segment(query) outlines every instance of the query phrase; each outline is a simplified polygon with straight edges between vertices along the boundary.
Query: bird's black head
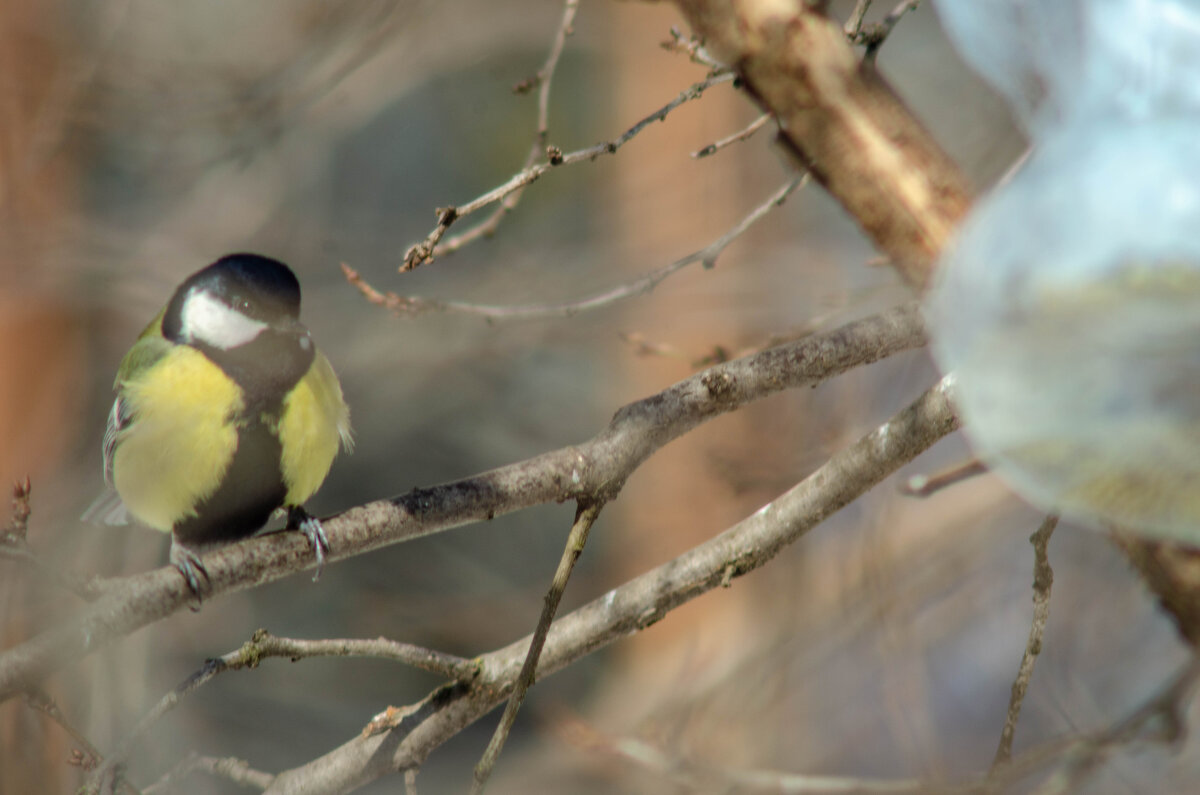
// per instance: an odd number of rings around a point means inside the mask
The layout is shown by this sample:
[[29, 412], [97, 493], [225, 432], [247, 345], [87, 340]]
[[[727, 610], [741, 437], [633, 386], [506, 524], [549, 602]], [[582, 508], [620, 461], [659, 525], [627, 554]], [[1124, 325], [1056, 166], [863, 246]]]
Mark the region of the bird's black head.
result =
[[191, 276], [179, 286], [170, 301], [163, 318], [162, 330], [164, 337], [180, 343], [197, 344], [219, 349], [229, 349], [246, 344], [267, 328], [278, 329], [290, 328], [298, 324], [301, 299], [299, 283], [290, 268], [277, 260], [255, 254], [241, 253], [225, 256]]

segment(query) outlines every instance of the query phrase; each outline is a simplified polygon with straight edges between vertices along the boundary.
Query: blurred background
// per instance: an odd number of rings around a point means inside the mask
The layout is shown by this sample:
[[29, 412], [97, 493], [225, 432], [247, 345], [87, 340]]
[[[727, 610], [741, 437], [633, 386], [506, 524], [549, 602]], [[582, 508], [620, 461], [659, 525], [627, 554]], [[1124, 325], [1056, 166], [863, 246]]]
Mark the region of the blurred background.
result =
[[[380, 289], [429, 298], [517, 304], [574, 300], [631, 280], [715, 240], [791, 177], [768, 131], [701, 161], [688, 154], [745, 127], [759, 112], [727, 83], [649, 127], [615, 156], [554, 171], [532, 186], [496, 236], [401, 276], [402, 254], [434, 227], [435, 207], [462, 203], [502, 182], [519, 167], [533, 139], [537, 100], [511, 91], [540, 68], [562, 14], [559, 0], [212, 2], [197, 4], [8, 0], [0, 4], [0, 483], [32, 477], [31, 546], [52, 565], [82, 574], [125, 575], [164, 564], [167, 540], [145, 529], [89, 526], [77, 518], [101, 490], [100, 443], [118, 360], [182, 278], [229, 251], [254, 250], [289, 262], [304, 285], [304, 319], [341, 376], [359, 439], [309, 507], [321, 514], [487, 469], [591, 437], [620, 406], [685, 378], [719, 348], [735, 356], [782, 334], [828, 329], [911, 297], [838, 207], [816, 187], [806, 189], [734, 242], [712, 271], [690, 266], [646, 296], [570, 318], [492, 324], [463, 313], [396, 317], [368, 303], [340, 274], [343, 261]], [[969, 454], [956, 435], [808, 535], [769, 565], [551, 678], [533, 690], [490, 792], [687, 792], [667, 771], [620, 755], [615, 741], [636, 738], [676, 762], [821, 774], [954, 778], [989, 766], [1029, 627], [1033, 556], [1027, 539], [1043, 518], [985, 475], [924, 501], [899, 494], [902, 478], [961, 462]], [[46, 687], [71, 722], [107, 753], [163, 694], [212, 657], [234, 650], [258, 628], [298, 638], [387, 637], [473, 657], [532, 631], [573, 514], [571, 506], [547, 506], [334, 564], [316, 586], [301, 575], [176, 615], [50, 677]], [[564, 612], [713, 536], [796, 483], [830, 455], [912, 400], [937, 377], [924, 351], [897, 356], [810, 390], [786, 392], [703, 426], [647, 461], [600, 519], [564, 601]], [[1017, 736], [1017, 752], [1066, 733], [1104, 727], [1141, 702], [1186, 658], [1185, 647], [1104, 537], [1064, 524], [1049, 547], [1056, 576], [1050, 623]], [[283, 660], [219, 677], [163, 719], [130, 759], [130, 781], [148, 786], [189, 753], [238, 757], [269, 773], [299, 765], [343, 743], [386, 707], [419, 701], [438, 680], [383, 661]], [[566, 152], [612, 138], [704, 76], [704, 69], [658, 46], [681, 21], [669, 5], [584, 2], [555, 80], [548, 139]], [[927, 7], [903, 19], [881, 52], [880, 67], [981, 190], [1004, 173], [1025, 147], [1001, 103], [953, 55]], [[15, 699], [0, 706], [0, 793], [71, 792], [82, 781], [63, 730]], [[12, 563], [0, 561], [0, 645], [9, 648], [79, 608], [78, 600]], [[1195, 742], [1175, 750], [1117, 755], [1090, 784], [1094, 792], [1185, 792], [1200, 770]], [[435, 752], [417, 778], [422, 792], [463, 792], [497, 717], [493, 715]], [[179, 792], [236, 793], [235, 784], [195, 774]], [[396, 777], [362, 791], [396, 792]], [[630, 334], [661, 350], [646, 355]]]

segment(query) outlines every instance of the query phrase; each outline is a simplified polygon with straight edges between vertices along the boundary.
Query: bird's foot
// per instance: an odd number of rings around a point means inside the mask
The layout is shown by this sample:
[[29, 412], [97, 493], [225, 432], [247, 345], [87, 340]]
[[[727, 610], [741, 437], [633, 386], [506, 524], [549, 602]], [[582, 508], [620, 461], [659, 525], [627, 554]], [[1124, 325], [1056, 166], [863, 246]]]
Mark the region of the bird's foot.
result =
[[329, 542], [319, 518], [310, 515], [302, 506], [289, 506], [286, 529], [298, 530], [308, 539], [316, 556], [317, 568], [312, 581], [316, 582], [320, 579], [326, 560], [326, 555], [330, 550]]
[[208, 573], [197, 554], [192, 550], [173, 540], [169, 558], [170, 562], [183, 576], [192, 593], [196, 598], [196, 604], [192, 607], [193, 611], [197, 611], [203, 600], [203, 594], [199, 580], [202, 576], [206, 584], [211, 584]]

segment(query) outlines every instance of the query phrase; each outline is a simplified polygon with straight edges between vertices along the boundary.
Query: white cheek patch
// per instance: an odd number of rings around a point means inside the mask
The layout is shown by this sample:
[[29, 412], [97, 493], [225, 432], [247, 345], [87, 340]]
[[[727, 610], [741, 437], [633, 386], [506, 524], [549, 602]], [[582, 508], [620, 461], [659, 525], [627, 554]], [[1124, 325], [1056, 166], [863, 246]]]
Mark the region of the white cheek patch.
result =
[[205, 291], [191, 292], [184, 302], [181, 314], [181, 330], [186, 341], [200, 342], [215, 348], [226, 350], [238, 347], [251, 341], [267, 328], [267, 324], [250, 318], [235, 310]]

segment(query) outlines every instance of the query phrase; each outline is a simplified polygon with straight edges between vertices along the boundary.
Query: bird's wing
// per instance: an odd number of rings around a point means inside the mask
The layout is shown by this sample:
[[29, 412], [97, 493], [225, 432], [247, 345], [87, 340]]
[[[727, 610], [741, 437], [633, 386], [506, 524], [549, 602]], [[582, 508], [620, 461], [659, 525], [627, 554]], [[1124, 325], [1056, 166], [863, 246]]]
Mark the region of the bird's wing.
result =
[[114, 384], [117, 394], [108, 418], [102, 446], [104, 479], [106, 484], [111, 482], [113, 459], [121, 434], [135, 419], [124, 395], [125, 385], [136, 378], [142, 372], [156, 363], [172, 349], [172, 344], [155, 332], [161, 321], [161, 316], [156, 322], [151, 324], [122, 360]]

